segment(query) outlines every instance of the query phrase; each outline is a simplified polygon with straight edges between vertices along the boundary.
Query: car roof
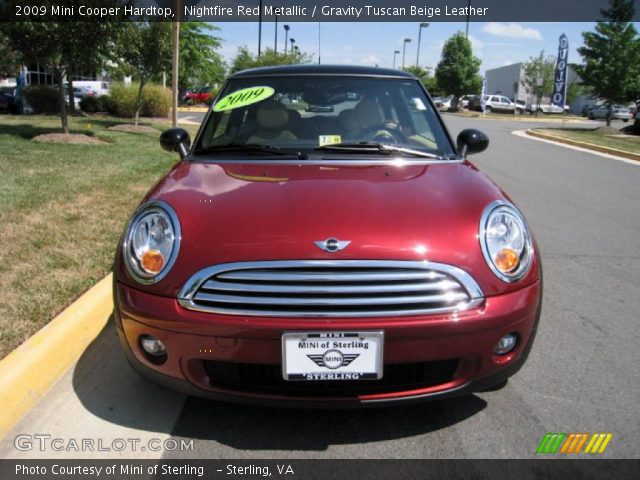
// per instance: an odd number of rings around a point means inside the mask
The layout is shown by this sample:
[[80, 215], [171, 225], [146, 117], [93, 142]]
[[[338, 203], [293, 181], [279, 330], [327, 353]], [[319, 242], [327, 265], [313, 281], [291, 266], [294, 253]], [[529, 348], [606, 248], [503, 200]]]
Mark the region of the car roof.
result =
[[318, 65], [297, 64], [290, 65], [263, 67], [244, 70], [231, 75], [229, 78], [241, 78], [259, 76], [300, 75], [338, 75], [375, 76], [405, 78], [415, 79], [416, 78], [413, 74], [401, 70], [376, 67], [360, 66], [338, 65]]

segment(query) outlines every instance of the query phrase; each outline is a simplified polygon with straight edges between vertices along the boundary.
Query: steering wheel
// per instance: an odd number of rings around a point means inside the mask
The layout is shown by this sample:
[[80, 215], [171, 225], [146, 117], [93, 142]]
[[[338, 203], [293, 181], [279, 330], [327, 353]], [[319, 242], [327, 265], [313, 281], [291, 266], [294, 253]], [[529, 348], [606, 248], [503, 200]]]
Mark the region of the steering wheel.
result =
[[373, 140], [384, 142], [390, 139], [394, 143], [408, 143], [408, 139], [400, 129], [392, 124], [387, 123], [385, 124], [380, 124], [367, 127], [363, 129], [358, 133], [357, 137], [365, 137], [370, 134], [378, 131], [382, 131], [373, 138]]

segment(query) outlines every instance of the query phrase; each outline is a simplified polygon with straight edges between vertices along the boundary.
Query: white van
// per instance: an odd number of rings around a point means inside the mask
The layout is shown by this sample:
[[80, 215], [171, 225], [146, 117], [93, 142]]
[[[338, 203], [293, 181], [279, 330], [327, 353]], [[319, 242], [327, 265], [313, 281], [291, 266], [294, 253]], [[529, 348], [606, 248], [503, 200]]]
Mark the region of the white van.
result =
[[97, 96], [104, 95], [109, 95], [109, 83], [105, 81], [73, 81], [74, 87], [83, 87], [88, 88], [95, 92]]

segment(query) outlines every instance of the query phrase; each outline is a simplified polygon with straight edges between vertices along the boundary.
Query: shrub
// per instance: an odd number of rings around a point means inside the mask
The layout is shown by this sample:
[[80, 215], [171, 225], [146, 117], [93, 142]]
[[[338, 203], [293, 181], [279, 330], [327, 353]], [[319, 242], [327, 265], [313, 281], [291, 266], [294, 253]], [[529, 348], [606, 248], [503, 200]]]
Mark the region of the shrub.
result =
[[98, 107], [98, 101], [97, 97], [93, 96], [84, 96], [80, 101], [80, 107], [82, 111], [89, 113], [93, 113], [100, 110], [96, 107]]
[[107, 95], [100, 95], [94, 98], [96, 98], [96, 111], [99, 112], [108, 112], [109, 110], [109, 101], [110, 97]]
[[[109, 95], [102, 100], [104, 110], [112, 114], [129, 118], [134, 117], [135, 113], [135, 104], [138, 92], [138, 85], [134, 84], [127, 86], [120, 84], [112, 84]], [[164, 117], [168, 116], [171, 106], [171, 94], [169, 90], [157, 85], [147, 84], [143, 91], [141, 110], [140, 115], [154, 117]]]
[[172, 98], [170, 90], [159, 85], [151, 85], [146, 85], [143, 91], [143, 99], [141, 113], [142, 116], [153, 117], [168, 117], [171, 107]]
[[26, 100], [36, 114], [44, 113], [45, 114], [50, 114], [59, 113], [58, 92], [57, 88], [49, 86], [30, 86], [25, 88], [23, 92]]

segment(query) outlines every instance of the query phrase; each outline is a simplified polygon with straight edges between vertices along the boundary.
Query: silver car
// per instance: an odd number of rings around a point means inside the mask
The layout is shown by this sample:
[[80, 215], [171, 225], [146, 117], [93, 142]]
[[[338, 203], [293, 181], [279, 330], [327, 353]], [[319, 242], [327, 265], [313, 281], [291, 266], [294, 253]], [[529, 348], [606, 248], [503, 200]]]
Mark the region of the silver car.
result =
[[[622, 120], [626, 123], [632, 118], [632, 114], [628, 108], [618, 104], [614, 104], [612, 107], [611, 119], [617, 119]], [[603, 104], [591, 109], [588, 114], [588, 118], [592, 120], [597, 119], [606, 119], [609, 114], [609, 107], [605, 104]]]

